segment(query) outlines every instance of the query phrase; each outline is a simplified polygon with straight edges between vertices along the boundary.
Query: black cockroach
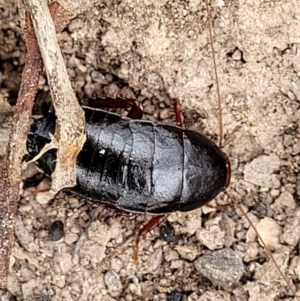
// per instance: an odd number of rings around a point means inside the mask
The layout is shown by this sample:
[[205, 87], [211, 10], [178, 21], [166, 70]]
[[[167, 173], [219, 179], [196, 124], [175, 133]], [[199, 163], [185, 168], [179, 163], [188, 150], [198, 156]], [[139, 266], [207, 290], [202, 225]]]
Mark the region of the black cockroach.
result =
[[[148, 232], [164, 218], [166, 214], [176, 211], [187, 211], [199, 208], [207, 203], [228, 187], [230, 181], [231, 171], [229, 159], [214, 143], [204, 136], [196, 132], [185, 129], [182, 115], [178, 101], [174, 101], [176, 119], [179, 126], [170, 125], [142, 120], [142, 108], [134, 99], [128, 99], [103, 97], [91, 101], [91, 107], [83, 107], [85, 114], [87, 140], [77, 159], [77, 185], [70, 189], [73, 193], [83, 196], [91, 201], [128, 212], [150, 214], [154, 216], [138, 233], [136, 241], [135, 258], [137, 258], [137, 245], [141, 236]], [[28, 160], [32, 160], [50, 140], [50, 134], [54, 134], [56, 118], [54, 113], [44, 110], [43, 117], [34, 121], [31, 127], [27, 142]], [[56, 150], [50, 150], [39, 158], [36, 163], [49, 177], [54, 170], [56, 158]], [[95, 108], [96, 107], [131, 108], [127, 117]], [[268, 247], [264, 244], [267, 252], [291, 290], [295, 294], [287, 278], [281, 271]], [[219, 103], [220, 133], [222, 139], [222, 128], [220, 96], [218, 96]], [[248, 220], [258, 236], [259, 235], [252, 223]], [[216, 78], [216, 87], [219, 95], [218, 81]], [[246, 215], [242, 207], [238, 208]], [[234, 202], [234, 197], [227, 194]]]
[[[180, 127], [140, 120], [142, 116], [140, 108], [134, 100], [128, 100], [104, 98], [100, 100], [104, 107], [114, 106], [125, 107], [132, 106], [127, 118], [98, 109], [85, 107], [87, 141], [77, 159], [77, 186], [70, 190], [93, 201], [129, 212], [153, 214], [154, 218], [140, 231], [138, 237], [147, 232], [163, 218], [165, 214], [175, 211], [186, 211], [201, 207], [207, 203], [228, 186], [230, 179], [230, 164], [226, 155], [212, 142], [200, 134]], [[28, 135], [27, 148], [29, 155], [28, 159], [34, 158], [40, 151], [46, 143], [50, 142], [50, 134], [55, 132], [55, 115], [51, 113], [44, 113], [44, 117], [35, 120]], [[56, 151], [51, 150], [38, 159], [37, 163], [49, 177], [55, 168]], [[175, 102], [175, 109], [177, 120], [182, 127], [183, 125], [178, 102]], [[289, 282], [276, 265], [290, 288]], [[210, 18], [209, 20], [210, 38], [212, 42]], [[218, 92], [218, 79], [216, 84]], [[215, 57], [214, 66], [216, 71]], [[212, 53], [214, 58], [214, 49]], [[220, 135], [222, 139], [222, 130]]]
[[[85, 114], [87, 140], [77, 159], [77, 185], [69, 190], [74, 193], [80, 195], [94, 202], [123, 211], [137, 213], [154, 215], [152, 219], [140, 229], [137, 236], [134, 257], [137, 261], [137, 252], [139, 239], [165, 218], [166, 214], [176, 211], [189, 211], [200, 207], [206, 204], [215, 197], [229, 185], [231, 173], [229, 158], [212, 142], [204, 136], [196, 132], [185, 129], [182, 115], [178, 101], [174, 100], [175, 114], [179, 126], [170, 125], [142, 120], [142, 109], [139, 103], [132, 99], [113, 99], [106, 97], [90, 100], [93, 105], [107, 107], [132, 107], [127, 117], [91, 107], [83, 107]], [[27, 146], [28, 156], [25, 160], [32, 160], [50, 140], [50, 134], [54, 134], [56, 118], [55, 114], [44, 109], [42, 118], [34, 120], [28, 135]], [[55, 167], [56, 150], [50, 150], [41, 156], [36, 163], [49, 178]], [[282, 273], [267, 246], [264, 246], [291, 290], [292, 289], [286, 276]], [[246, 215], [241, 206], [238, 208]], [[234, 202], [233, 197], [229, 196]]]
[[[71, 191], [93, 201], [128, 212], [153, 214], [154, 218], [139, 232], [139, 236], [147, 232], [163, 218], [165, 214], [176, 211], [189, 211], [205, 205], [228, 186], [231, 172], [228, 157], [211, 141], [201, 134], [183, 128], [184, 124], [178, 101], [174, 101], [175, 110], [177, 121], [182, 127], [141, 120], [143, 111], [139, 103], [131, 99], [125, 99], [97, 98], [97, 104], [106, 107], [131, 107], [128, 117], [89, 107], [83, 107], [85, 114], [86, 124], [85, 131], [87, 140], [77, 159], [77, 185]], [[56, 118], [55, 114], [44, 111], [44, 116], [34, 121], [28, 136], [27, 147], [29, 155], [28, 159], [33, 159], [50, 140], [50, 134], [54, 134]], [[49, 177], [54, 170], [56, 158], [56, 150], [50, 150], [37, 160], [37, 164]]]
[[[69, 190], [99, 204], [129, 212], [154, 215], [152, 219], [138, 231], [134, 256], [137, 260], [137, 247], [140, 237], [148, 232], [156, 225], [165, 218], [166, 214], [176, 211], [187, 211], [199, 208], [207, 203], [215, 197], [229, 185], [231, 173], [229, 158], [214, 143], [204, 136], [196, 132], [184, 128], [184, 123], [178, 100], [174, 101], [176, 120], [180, 126], [170, 125], [141, 120], [143, 111], [141, 105], [133, 99], [128, 99], [103, 97], [89, 100], [93, 107], [84, 106], [86, 124], [85, 131], [87, 140], [77, 158], [77, 185]], [[34, 120], [28, 135], [27, 144], [28, 155], [26, 160], [32, 160], [50, 140], [50, 134], [54, 134], [56, 119], [55, 114], [44, 109], [42, 118]], [[55, 168], [56, 156], [56, 150], [50, 150], [41, 156], [35, 163], [50, 177]], [[101, 107], [126, 108], [131, 107], [127, 117], [99, 109], [93, 106]], [[285, 275], [281, 272], [270, 251], [268, 251], [279, 271], [292, 291], [292, 289]]]

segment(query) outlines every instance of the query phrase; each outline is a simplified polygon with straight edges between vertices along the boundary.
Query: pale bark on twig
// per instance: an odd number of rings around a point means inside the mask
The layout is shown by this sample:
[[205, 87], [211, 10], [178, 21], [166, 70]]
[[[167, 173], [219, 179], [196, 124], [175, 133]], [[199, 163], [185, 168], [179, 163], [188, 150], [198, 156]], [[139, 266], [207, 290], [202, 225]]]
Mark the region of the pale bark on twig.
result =
[[31, 13], [34, 28], [43, 60], [48, 81], [57, 118], [56, 131], [54, 136], [51, 141], [50, 146], [58, 149], [57, 156], [56, 168], [52, 176], [52, 185], [51, 189], [54, 194], [63, 188], [68, 187], [76, 186], [76, 167], [75, 169], [77, 154], [81, 149], [85, 141], [84, 129], [85, 121], [83, 111], [77, 100], [69, 79], [63, 58], [57, 41], [55, 28], [46, 0], [25, 0]]

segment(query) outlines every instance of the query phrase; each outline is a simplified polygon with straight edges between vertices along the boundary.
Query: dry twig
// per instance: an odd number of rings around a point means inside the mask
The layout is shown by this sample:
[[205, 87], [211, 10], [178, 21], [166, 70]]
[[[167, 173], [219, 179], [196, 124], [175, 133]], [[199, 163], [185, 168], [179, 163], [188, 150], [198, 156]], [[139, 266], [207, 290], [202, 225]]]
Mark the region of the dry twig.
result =
[[81, 149], [85, 141], [84, 128], [85, 121], [83, 111], [78, 102], [71, 85], [60, 49], [56, 37], [55, 27], [45, 0], [27, 0], [28, 6], [31, 13], [35, 32], [45, 67], [57, 119], [56, 132], [50, 144], [46, 146], [45, 151], [54, 148], [58, 148], [57, 157], [56, 168], [52, 176], [52, 185], [51, 189], [54, 194], [66, 187], [71, 187], [76, 185], [76, 167], [75, 169], [77, 154]]
[[24, 35], [27, 51], [24, 70], [22, 76], [22, 80], [14, 115], [13, 120], [13, 126], [11, 132], [1, 175], [0, 190], [0, 199], [1, 203], [0, 218], [0, 283], [1, 287], [5, 287], [7, 274], [13, 239], [13, 233], [14, 217], [16, 210], [19, 197], [19, 187], [21, 175], [21, 169], [22, 159], [25, 153], [25, 143], [28, 131], [30, 117], [34, 99], [36, 94], [39, 77], [42, 67], [42, 61], [38, 50], [38, 46], [31, 25], [30, 18], [27, 16], [24, 31]]
[[[12, 128], [1, 174], [0, 187], [0, 200], [1, 204], [0, 217], [0, 288], [6, 287], [6, 279], [8, 271], [10, 254], [12, 250], [14, 222], [15, 214], [19, 197], [19, 187], [21, 176], [21, 171], [22, 159], [26, 151], [25, 143], [27, 138], [31, 112], [38, 86], [39, 77], [42, 71], [43, 63], [40, 53], [38, 44], [29, 14], [26, 14], [24, 33], [24, 37], [27, 51], [20, 89], [14, 115]], [[65, 10], [57, 3], [51, 4], [51, 11], [56, 23], [56, 30], [61, 31], [69, 22], [72, 16], [70, 13]], [[57, 86], [61, 87], [60, 82], [61, 78], [54, 78], [55, 74], [52, 73], [52, 83], [57, 84], [53, 89], [53, 95], [61, 95], [57, 91], [61, 92]], [[39, 24], [39, 18], [43, 19], [45, 15], [41, 16], [37, 14], [34, 21]], [[56, 42], [57, 49], [54, 49], [54, 54], [60, 51]], [[56, 65], [56, 72], [61, 71]], [[46, 33], [48, 39], [52, 38]], [[72, 120], [69, 115], [67, 120]], [[49, 14], [48, 7], [45, 8]], [[51, 19], [50, 13], [47, 17]], [[78, 128], [74, 131], [81, 131]]]

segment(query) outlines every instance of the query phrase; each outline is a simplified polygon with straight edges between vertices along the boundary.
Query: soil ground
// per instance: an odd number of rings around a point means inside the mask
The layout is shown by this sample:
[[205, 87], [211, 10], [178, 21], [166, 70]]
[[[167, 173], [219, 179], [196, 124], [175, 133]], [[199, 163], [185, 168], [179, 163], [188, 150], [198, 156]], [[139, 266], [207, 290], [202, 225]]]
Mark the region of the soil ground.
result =
[[[258, 242], [247, 221], [224, 194], [219, 195], [213, 205], [228, 205], [225, 211], [207, 207], [186, 213], [173, 213], [168, 218], [168, 224], [174, 227], [176, 236], [173, 242], [164, 242], [158, 226], [141, 241], [138, 266], [132, 261], [133, 238], [137, 228], [150, 218], [146, 216], [123, 216], [101, 207], [97, 217], [90, 223], [97, 207], [75, 196], [61, 192], [54, 200], [49, 200], [46, 193], [36, 192], [36, 188], [26, 188], [23, 192], [16, 218], [15, 241], [11, 263], [8, 291], [1, 296], [1, 300], [182, 300], [242, 300], [257, 301], [294, 300], [286, 285]], [[299, 246], [300, 150], [299, 110], [300, 90], [300, 6], [297, 0], [258, 1], [222, 0], [210, 3], [215, 50], [223, 107], [224, 133], [224, 150], [230, 157], [233, 174], [228, 191], [241, 204], [273, 250], [278, 263], [299, 292], [300, 268]], [[208, 28], [207, 8], [205, 2], [200, 0], [182, 1], [178, 0], [153, 2], [132, 0], [118, 1], [106, 0], [95, 4], [92, 9], [76, 17], [59, 37], [60, 44], [74, 89], [79, 98], [97, 95], [116, 95], [133, 96], [143, 103], [145, 110], [144, 118], [173, 123], [171, 98], [180, 98], [187, 121], [191, 129], [202, 132], [216, 142], [219, 134], [216, 86]], [[16, 100], [25, 56], [24, 44], [16, 5], [11, 1], [0, 1], [0, 155], [2, 159], [9, 131], [9, 121], [4, 109], [5, 100], [13, 106]], [[58, 220], [63, 221], [65, 236], [58, 241], [51, 241], [48, 234], [51, 224]], [[40, 80], [37, 104], [49, 98], [46, 75]], [[233, 250], [234, 257], [243, 260], [243, 273], [238, 273], [238, 262], [218, 250]], [[37, 191], [49, 187], [49, 181], [43, 180]], [[220, 259], [212, 262], [209, 255]]]

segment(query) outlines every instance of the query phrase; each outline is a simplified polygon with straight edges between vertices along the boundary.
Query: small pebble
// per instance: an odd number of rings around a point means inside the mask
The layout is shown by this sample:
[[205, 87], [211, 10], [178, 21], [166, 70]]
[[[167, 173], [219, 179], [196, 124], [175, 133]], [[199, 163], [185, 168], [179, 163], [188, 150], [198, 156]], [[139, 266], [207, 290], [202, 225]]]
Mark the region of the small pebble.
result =
[[167, 242], [171, 242], [175, 241], [176, 237], [175, 234], [175, 230], [173, 226], [169, 223], [166, 223], [166, 224], [160, 227], [160, 235], [161, 239]]
[[24, 213], [29, 212], [33, 210], [31, 205], [29, 204], [24, 204], [26, 205], [21, 205], [18, 210], [19, 212]]
[[68, 201], [68, 206], [69, 204], [70, 208], [75, 209], [73, 208], [77, 208], [81, 206], [82, 206], [82, 202], [81, 204], [78, 199], [73, 197], [70, 197]]
[[106, 85], [108, 84], [108, 82], [105, 78], [104, 75], [103, 75], [98, 71], [92, 71], [91, 73], [91, 77], [93, 81], [101, 84]]
[[118, 86], [116, 84], [112, 83], [105, 87], [104, 88], [105, 93], [107, 97], [109, 97], [116, 98], [118, 95], [120, 90]]
[[68, 26], [68, 29], [71, 33], [81, 28], [82, 28], [83, 25], [81, 20], [79, 19], [73, 19]]
[[183, 299], [183, 294], [180, 292], [174, 291], [168, 294], [167, 295], [167, 301], [182, 301]]
[[67, 233], [65, 236], [65, 242], [70, 245], [71, 244], [72, 244], [78, 240], [79, 236], [78, 234], [74, 233]]
[[49, 204], [50, 201], [53, 200], [54, 196], [52, 192], [48, 191], [46, 192], [40, 192], [36, 194], [36, 201], [41, 205], [45, 205]]
[[64, 235], [64, 226], [63, 222], [59, 221], [56, 221], [52, 223], [49, 229], [49, 237], [51, 241], [57, 241], [63, 237]]
[[148, 267], [149, 268], [145, 269], [145, 273], [150, 273], [156, 270], [161, 266], [162, 262], [162, 248], [159, 248], [154, 251], [154, 252], [150, 254], [147, 261], [148, 261]]
[[183, 267], [185, 263], [185, 261], [179, 259], [171, 261], [170, 269], [175, 270], [175, 269], [177, 270], [181, 270]]
[[174, 260], [179, 258], [179, 255], [177, 251], [173, 250], [168, 250], [168, 251], [164, 253], [164, 258], [166, 262], [169, 262], [174, 261]]
[[113, 77], [112, 74], [109, 73], [105, 75], [105, 79], [109, 82], [112, 82], [113, 81]]
[[236, 61], [240, 61], [242, 58], [242, 52], [238, 49], [236, 49], [233, 54], [232, 57], [232, 59]]
[[104, 281], [107, 287], [110, 292], [117, 292], [121, 293], [123, 289], [123, 285], [122, 284], [119, 276], [116, 271], [112, 270], [108, 270], [104, 275]]
[[195, 260], [194, 263], [196, 270], [211, 281], [214, 285], [223, 287], [224, 289], [234, 282], [237, 282], [242, 276], [244, 272], [244, 266], [242, 260], [239, 255], [229, 248], [226, 248], [221, 250], [212, 252], [211, 254], [202, 256]]
[[170, 110], [169, 108], [165, 108], [165, 109], [160, 110], [159, 115], [160, 120], [164, 120], [169, 118], [170, 116]]
[[130, 283], [128, 286], [129, 291], [133, 294], [136, 295], [141, 296], [142, 294], [141, 285], [138, 283]]
[[270, 154], [269, 156], [263, 155], [256, 158], [249, 163], [246, 164], [244, 170], [244, 179], [249, 182], [262, 187], [269, 188], [276, 188], [280, 187], [280, 182], [277, 177], [274, 173], [279, 170], [281, 164], [281, 160], [278, 156], [274, 154]]
[[33, 238], [33, 237], [29, 231], [25, 226], [21, 218], [16, 218], [15, 223], [15, 234], [18, 239], [19, 242], [23, 248], [29, 252], [36, 252], [38, 249], [38, 247]]
[[285, 191], [281, 193], [281, 194], [274, 202], [271, 206], [272, 209], [278, 214], [284, 211], [285, 212], [290, 214], [293, 213], [296, 208], [297, 205], [293, 195], [290, 192], [286, 191]]
[[96, 220], [92, 222], [87, 229], [87, 234], [89, 239], [96, 242], [100, 245], [105, 247], [108, 245], [107, 244], [111, 238], [111, 232], [109, 227], [104, 223], [102, 223], [98, 220]]
[[197, 257], [198, 253], [198, 251], [196, 247], [185, 246], [181, 246], [179, 245], [175, 247], [176, 250], [182, 258], [187, 260], [192, 261]]

